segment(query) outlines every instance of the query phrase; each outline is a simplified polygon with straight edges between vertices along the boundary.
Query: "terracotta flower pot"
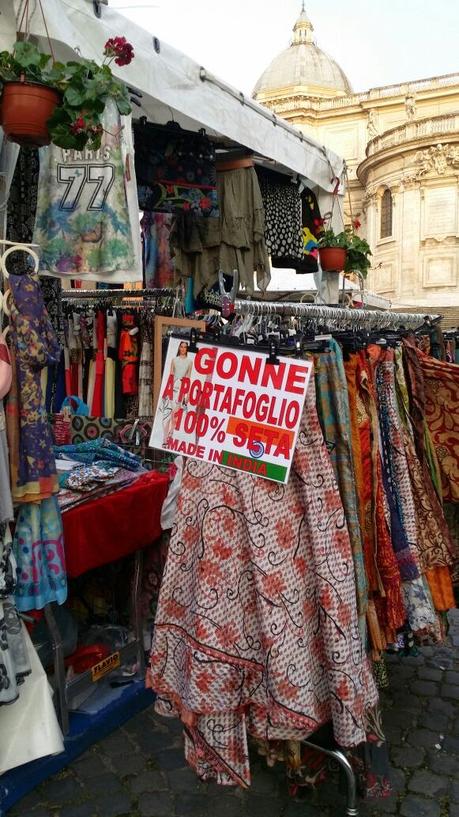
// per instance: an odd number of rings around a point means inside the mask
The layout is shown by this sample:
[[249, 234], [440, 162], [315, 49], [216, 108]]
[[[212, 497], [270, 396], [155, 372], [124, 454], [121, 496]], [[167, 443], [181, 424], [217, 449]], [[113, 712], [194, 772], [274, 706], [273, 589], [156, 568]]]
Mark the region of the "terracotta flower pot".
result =
[[41, 84], [25, 82], [5, 82], [1, 100], [1, 124], [8, 139], [21, 145], [27, 145], [42, 146], [51, 142], [46, 123], [61, 100], [58, 92]]
[[345, 265], [347, 253], [346, 249], [339, 247], [321, 247], [319, 251], [321, 267], [323, 271], [343, 271]]

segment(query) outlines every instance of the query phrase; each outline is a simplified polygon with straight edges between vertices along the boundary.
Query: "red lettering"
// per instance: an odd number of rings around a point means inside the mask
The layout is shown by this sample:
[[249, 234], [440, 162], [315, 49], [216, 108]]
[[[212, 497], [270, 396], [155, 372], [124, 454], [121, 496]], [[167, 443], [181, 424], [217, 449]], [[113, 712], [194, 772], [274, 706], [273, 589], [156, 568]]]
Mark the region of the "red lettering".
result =
[[196, 451], [196, 455], [195, 456], [202, 459], [204, 456], [205, 452], [205, 448], [202, 446], [198, 446]]
[[216, 370], [219, 377], [223, 379], [230, 379], [235, 376], [238, 368], [238, 356], [231, 352], [225, 352], [218, 357], [216, 365]]
[[275, 397], [272, 396], [267, 419], [267, 422], [271, 425], [278, 426], [278, 418], [275, 413], [276, 405], [277, 401]]
[[[256, 426], [251, 426], [249, 432], [247, 443], [247, 447], [250, 451], [253, 447], [255, 443], [261, 443], [259, 431]], [[263, 437], [264, 435], [264, 429], [263, 431]]]
[[231, 412], [234, 416], [236, 414], [237, 410], [242, 404], [244, 399], [245, 393], [244, 389], [237, 388], [235, 394]]
[[246, 442], [247, 438], [247, 424], [242, 422], [241, 422], [236, 425], [235, 432], [235, 436], [233, 436], [233, 444], [237, 447], [245, 447]]
[[194, 366], [196, 371], [201, 374], [211, 375], [214, 369], [217, 352], [217, 348], [210, 348], [206, 347], [198, 350], [194, 360]]
[[223, 460], [223, 451], [220, 451], [213, 449], [210, 452], [210, 461], [212, 462], [216, 462], [219, 464], [221, 464]]
[[191, 385], [189, 389], [189, 401], [191, 405], [200, 405], [201, 398], [202, 392], [202, 385], [200, 380], [194, 380]]
[[227, 465], [236, 469], [250, 472], [259, 475], [266, 476], [267, 470], [266, 463], [250, 459], [246, 457], [240, 457], [233, 454], [230, 454], [228, 458]]
[[226, 413], [231, 414], [232, 400], [232, 387], [227, 387], [226, 391], [221, 403], [219, 411]]
[[178, 401], [179, 403], [183, 401], [188, 393], [190, 386], [190, 378], [186, 377], [181, 378], [181, 383], [178, 397]]
[[212, 393], [213, 387], [211, 382], [207, 381], [203, 385], [200, 404], [201, 408], [210, 409], [210, 397]]
[[173, 396], [174, 376], [173, 374], [170, 374], [167, 381], [166, 386], [162, 395], [163, 400], [164, 399], [168, 399], [173, 400]]
[[285, 426], [289, 429], [294, 429], [298, 421], [300, 414], [300, 406], [298, 402], [292, 401], [288, 406], [285, 416]]
[[285, 385], [285, 390], [297, 394], [303, 394], [305, 387], [308, 369], [299, 364], [290, 364], [289, 367], [287, 378]]
[[275, 452], [275, 457], [283, 456], [286, 460], [290, 460], [290, 439], [288, 434], [282, 434], [280, 439], [278, 442]]
[[257, 421], [262, 423], [266, 421], [267, 412], [269, 403], [269, 398], [266, 394], [260, 396], [257, 402], [256, 408], [255, 415]]
[[246, 354], [242, 359], [238, 378], [240, 382], [244, 382], [247, 378], [250, 385], [257, 385], [262, 362], [262, 358], [258, 357], [253, 359]]
[[251, 419], [255, 409], [257, 402], [257, 397], [255, 392], [248, 392], [245, 397], [242, 410], [242, 413], [245, 419]]
[[286, 366], [283, 362], [279, 364], [266, 364], [261, 379], [261, 386], [266, 387], [271, 383], [275, 389], [282, 389]]
[[219, 402], [219, 398], [224, 391], [225, 387], [223, 385], [219, 384], [213, 384], [213, 393], [214, 397], [213, 406], [213, 410], [215, 411], [219, 410], [218, 408]]
[[264, 437], [266, 441], [266, 452], [269, 454], [273, 445], [274, 445], [279, 435], [278, 431], [274, 429], [264, 428]]

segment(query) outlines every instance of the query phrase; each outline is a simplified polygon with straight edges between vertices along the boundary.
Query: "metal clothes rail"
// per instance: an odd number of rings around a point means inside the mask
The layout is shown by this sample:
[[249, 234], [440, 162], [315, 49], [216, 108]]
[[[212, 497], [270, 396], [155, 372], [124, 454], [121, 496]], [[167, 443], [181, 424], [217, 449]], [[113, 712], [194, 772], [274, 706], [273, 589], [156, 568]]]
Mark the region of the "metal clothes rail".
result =
[[146, 301], [155, 299], [164, 296], [173, 296], [177, 294], [176, 290], [171, 288], [164, 288], [160, 289], [79, 289], [63, 290], [61, 294], [61, 300], [66, 301], [93, 299], [104, 300], [113, 300], [129, 298], [141, 298]]
[[316, 319], [327, 325], [333, 325], [338, 328], [399, 329], [397, 328], [416, 329], [426, 323], [434, 324], [440, 320], [442, 316], [422, 313], [410, 313], [376, 310], [350, 309], [305, 303], [289, 302], [273, 302], [236, 299], [235, 304], [235, 310], [237, 314], [270, 315], [281, 315]]

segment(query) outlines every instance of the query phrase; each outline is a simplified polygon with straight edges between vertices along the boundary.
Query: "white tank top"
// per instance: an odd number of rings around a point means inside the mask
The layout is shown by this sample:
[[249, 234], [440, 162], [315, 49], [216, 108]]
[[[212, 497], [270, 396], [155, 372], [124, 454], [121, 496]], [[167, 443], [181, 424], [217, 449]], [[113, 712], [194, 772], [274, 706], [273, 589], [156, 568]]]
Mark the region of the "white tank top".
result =
[[54, 145], [40, 149], [40, 171], [36, 220], [33, 241], [41, 246], [40, 273], [65, 278], [73, 278], [119, 284], [142, 281], [141, 243], [131, 124], [131, 117], [120, 117], [114, 101], [108, 100], [104, 114], [102, 145], [98, 151], [62, 149]]

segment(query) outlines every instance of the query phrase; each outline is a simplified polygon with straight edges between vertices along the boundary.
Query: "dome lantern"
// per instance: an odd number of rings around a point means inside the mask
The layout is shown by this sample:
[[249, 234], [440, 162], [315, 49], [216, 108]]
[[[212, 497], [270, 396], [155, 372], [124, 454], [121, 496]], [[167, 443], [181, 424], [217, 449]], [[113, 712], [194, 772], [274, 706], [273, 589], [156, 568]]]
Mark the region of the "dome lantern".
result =
[[314, 43], [313, 34], [314, 29], [312, 24], [306, 14], [304, 2], [299, 18], [297, 20], [293, 29], [293, 37], [291, 45], [299, 45], [303, 43]]

